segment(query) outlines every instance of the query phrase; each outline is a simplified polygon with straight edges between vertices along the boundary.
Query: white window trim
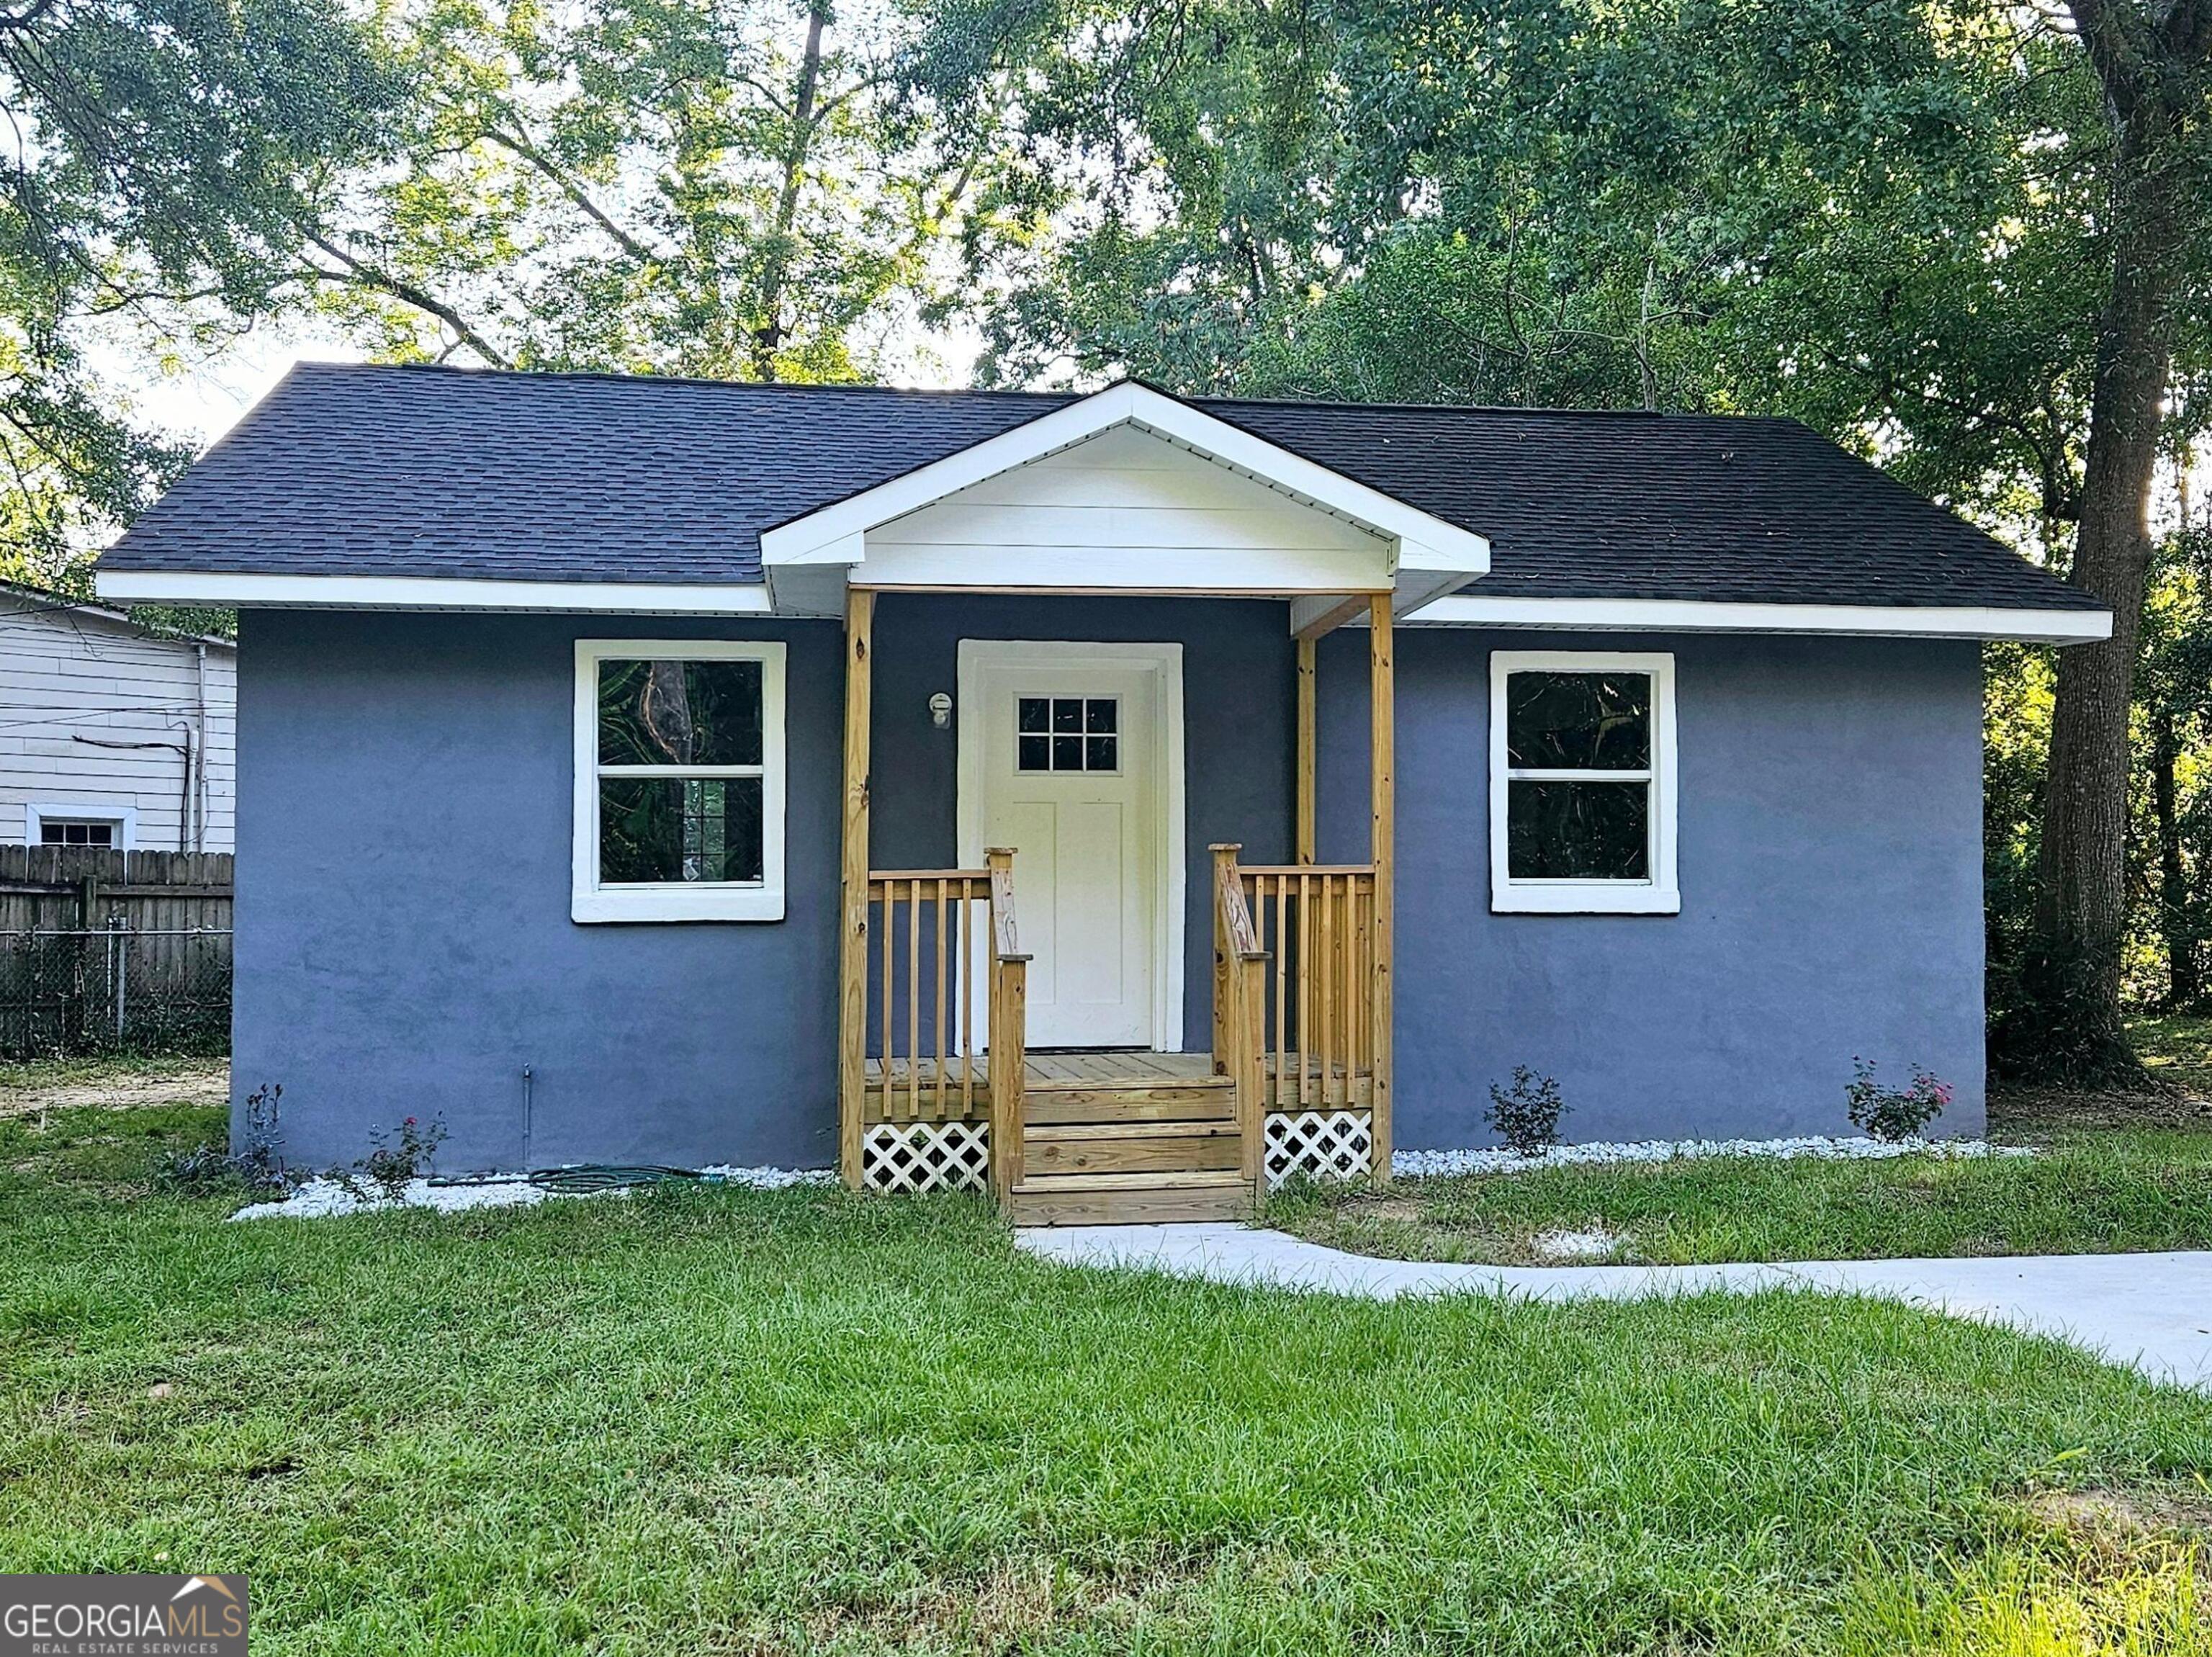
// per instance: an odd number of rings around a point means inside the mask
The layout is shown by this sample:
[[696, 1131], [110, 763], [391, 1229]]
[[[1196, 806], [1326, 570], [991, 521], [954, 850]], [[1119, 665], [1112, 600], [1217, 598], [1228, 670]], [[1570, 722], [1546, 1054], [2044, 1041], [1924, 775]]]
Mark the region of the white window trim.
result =
[[[777, 641], [580, 639], [575, 643], [574, 844], [572, 877], [572, 919], [579, 923], [755, 922], [781, 921], [785, 915], [787, 754], [785, 708], [786, 644]], [[758, 882], [602, 886], [599, 881], [598, 680], [599, 662], [605, 660], [758, 661], [763, 666], [763, 879]]]
[[[1498, 913], [1664, 915], [1679, 914], [1680, 905], [1677, 868], [1677, 760], [1674, 655], [1668, 653], [1501, 651], [1491, 655], [1489, 772], [1492, 911]], [[1652, 729], [1650, 881], [1570, 879], [1515, 880], [1508, 874], [1507, 679], [1515, 672], [1633, 671], [1650, 674], [1652, 683]], [[1547, 771], [1519, 774], [1525, 780], [1620, 779], [1641, 773]]]
[[135, 807], [101, 803], [36, 802], [26, 806], [26, 844], [35, 847], [41, 844], [43, 826], [47, 819], [105, 822], [115, 825], [114, 849], [129, 850], [137, 849], [137, 813]]

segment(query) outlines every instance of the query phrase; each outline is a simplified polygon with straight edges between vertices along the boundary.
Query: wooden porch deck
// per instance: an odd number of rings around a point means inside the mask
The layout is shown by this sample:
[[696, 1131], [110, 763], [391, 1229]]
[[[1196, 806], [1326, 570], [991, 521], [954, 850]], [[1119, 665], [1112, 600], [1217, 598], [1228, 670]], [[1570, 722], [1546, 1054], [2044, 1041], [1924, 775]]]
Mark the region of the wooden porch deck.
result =
[[[1126, 1050], [1070, 1050], [1028, 1052], [1024, 1063], [1024, 1095], [1035, 1103], [1030, 1119], [1044, 1122], [1073, 1098], [1113, 1093], [1127, 1114], [1141, 1115], [1147, 1093], [1188, 1104], [1190, 1091], [1230, 1089], [1232, 1078], [1215, 1073], [1211, 1054]], [[984, 1119], [988, 1116], [989, 1055], [974, 1057], [972, 1079], [965, 1074], [970, 1061], [957, 1055], [947, 1059], [895, 1057], [887, 1067], [877, 1057], [866, 1062], [864, 1118], [870, 1125], [884, 1121]], [[1320, 1059], [1294, 1051], [1262, 1055], [1262, 1081], [1268, 1109], [1371, 1107], [1372, 1069], [1332, 1059], [1324, 1075]], [[1279, 1060], [1285, 1081], [1277, 1082]]]

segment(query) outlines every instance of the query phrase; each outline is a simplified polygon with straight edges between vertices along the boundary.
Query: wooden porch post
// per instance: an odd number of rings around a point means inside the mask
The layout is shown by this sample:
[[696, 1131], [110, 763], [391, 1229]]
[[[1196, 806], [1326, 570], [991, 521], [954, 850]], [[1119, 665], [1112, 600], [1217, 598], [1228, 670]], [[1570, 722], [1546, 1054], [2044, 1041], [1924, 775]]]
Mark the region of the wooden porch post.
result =
[[1297, 638], [1297, 752], [1295, 862], [1304, 865], [1316, 862], [1316, 712], [1317, 640], [1303, 637]]
[[1376, 594], [1370, 600], [1371, 860], [1374, 874], [1373, 965], [1370, 981], [1373, 1068], [1371, 1127], [1375, 1175], [1379, 1181], [1389, 1179], [1392, 1148], [1393, 998], [1395, 789], [1395, 698], [1391, 593]]
[[857, 1188], [862, 1181], [869, 875], [872, 619], [876, 594], [867, 588], [848, 588], [846, 609], [846, 688], [838, 1040], [839, 1047], [840, 1168], [846, 1184]]

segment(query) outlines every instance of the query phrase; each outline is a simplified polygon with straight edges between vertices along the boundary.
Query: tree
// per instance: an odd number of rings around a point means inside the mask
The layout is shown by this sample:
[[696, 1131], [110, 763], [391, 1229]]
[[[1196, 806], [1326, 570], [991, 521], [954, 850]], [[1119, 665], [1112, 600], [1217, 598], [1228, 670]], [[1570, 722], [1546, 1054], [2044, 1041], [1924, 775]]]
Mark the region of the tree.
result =
[[100, 329], [158, 342], [204, 338], [270, 308], [292, 274], [309, 187], [319, 173], [361, 154], [397, 86], [359, 27], [306, 0], [26, 0], [0, 15], [0, 105], [8, 115], [14, 152], [0, 193], [0, 564], [16, 579], [82, 584], [81, 565], [100, 533], [126, 521], [183, 466], [186, 451], [133, 420], [95, 374], [91, 349]]
[[[1181, 382], [1180, 363], [1212, 365], [1211, 387], [1773, 411], [1794, 414], [2002, 533], [2115, 606], [2114, 643], [2061, 655], [2033, 925], [2015, 935], [2046, 1021], [2070, 1033], [2057, 1061], [2080, 1073], [2130, 1063], [2118, 1041], [2121, 947], [2126, 930], [2127, 717], [2159, 456], [2189, 440], [2212, 407], [2212, 211], [2205, 67], [2208, 0], [2084, 0], [2066, 11], [1974, 0], [1437, 0], [1373, 7], [1177, 9], [1188, 26], [1140, 51], [1050, 8], [1069, 84], [1120, 79], [1132, 89], [1065, 106], [1096, 114], [1067, 193], [1111, 199], [1115, 186], [1086, 181], [1102, 168], [1155, 180], [1158, 202], [1137, 239], [1102, 214], [1074, 223], [1051, 259], [1031, 258], [994, 315], [1002, 362], [1032, 369], [1049, 350], [1080, 370], [1122, 362]], [[1271, 243], [1297, 251], [1302, 288], [1245, 279], [1222, 204], [1254, 197], [1284, 204]], [[1219, 68], [1291, 36], [1320, 103], [1267, 143], [1266, 74]], [[1120, 302], [1095, 291], [1119, 269], [1133, 279]]]
[[560, 10], [517, 0], [428, 0], [392, 21], [397, 52], [415, 70], [417, 88], [387, 169], [335, 195], [329, 213], [341, 227], [313, 240], [308, 271], [325, 307], [392, 357], [471, 358], [493, 365], [670, 372], [746, 379], [859, 377], [893, 320], [927, 301], [934, 258], [994, 155], [988, 118], [954, 128], [905, 94], [895, 70], [915, 25], [893, 0], [840, 15], [826, 0], [599, 0]]
[[2212, 0], [2069, 0], [2103, 94], [2112, 138], [2104, 172], [2106, 291], [2099, 314], [2095, 365], [2073, 579], [2113, 609], [2112, 638], [2061, 655], [2051, 746], [2038, 917], [2045, 958], [2094, 1011], [2095, 1039], [2075, 1061], [2090, 1069], [2129, 1064], [2120, 1031], [2120, 984], [2127, 911], [2125, 877], [2130, 712], [2152, 549], [2151, 508], [2182, 305], [2188, 295], [2204, 296], [2212, 199]]

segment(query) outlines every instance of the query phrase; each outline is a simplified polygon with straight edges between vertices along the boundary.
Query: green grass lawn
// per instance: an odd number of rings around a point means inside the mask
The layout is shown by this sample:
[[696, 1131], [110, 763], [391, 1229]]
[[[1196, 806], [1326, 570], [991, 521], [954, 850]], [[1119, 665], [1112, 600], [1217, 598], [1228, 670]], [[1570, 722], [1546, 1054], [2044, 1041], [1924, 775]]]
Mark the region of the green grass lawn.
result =
[[1054, 1268], [1022, 1257], [981, 1203], [688, 1189], [456, 1217], [398, 1212], [337, 1221], [222, 1223], [235, 1199], [161, 1196], [143, 1178], [151, 1158], [219, 1128], [206, 1109], [67, 1110], [0, 1124], [0, 1570], [245, 1569], [252, 1579], [258, 1652], [1632, 1653], [2211, 1652], [2212, 1398], [2148, 1384], [2060, 1345], [1872, 1303], [1778, 1295], [1540, 1308], [1477, 1298], [1382, 1306]]
[[1546, 1237], [1565, 1232], [1615, 1240], [1589, 1258], [1668, 1264], [2212, 1248], [2212, 1133], [2170, 1130], [2069, 1130], [2029, 1157], [1968, 1160], [1914, 1156], [1881, 1161], [1810, 1161], [1737, 1157], [1401, 1180], [1386, 1188], [1309, 1186], [1279, 1194], [1267, 1209], [1267, 1221], [1320, 1242], [1391, 1258], [1521, 1264], [1546, 1261]]
[[2130, 1027], [2153, 1082], [2137, 1093], [2081, 1096], [2051, 1088], [2001, 1091], [1990, 1101], [1990, 1138], [2035, 1150], [2033, 1157], [1827, 1161], [1725, 1158], [1402, 1180], [1390, 1186], [1308, 1186], [1281, 1193], [1267, 1211], [1268, 1221], [1310, 1239], [1356, 1252], [1394, 1258], [1516, 1264], [1558, 1259], [1547, 1241], [1569, 1233], [1590, 1240], [1580, 1260], [1685, 1264], [2212, 1248], [2212, 1018], [2172, 1016], [2136, 1020]]

